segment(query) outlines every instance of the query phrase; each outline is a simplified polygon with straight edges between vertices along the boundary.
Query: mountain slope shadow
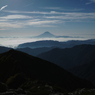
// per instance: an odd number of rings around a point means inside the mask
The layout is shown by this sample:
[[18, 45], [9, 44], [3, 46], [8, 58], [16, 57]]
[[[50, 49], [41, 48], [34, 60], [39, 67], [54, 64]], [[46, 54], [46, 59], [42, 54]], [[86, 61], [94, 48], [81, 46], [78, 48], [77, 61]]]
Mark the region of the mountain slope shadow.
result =
[[90, 81], [94, 84], [95, 84], [95, 58], [94, 60], [88, 63], [78, 66], [75, 67], [68, 70], [71, 72], [71, 73], [83, 79], [86, 79]]
[[81, 78], [86, 79], [90, 81], [94, 84], [95, 84], [95, 49], [92, 50], [92, 51], [87, 54], [85, 58], [82, 62], [81, 65], [74, 67], [69, 69], [70, 72], [77, 76]]
[[83, 80], [77, 77], [66, 71], [60, 67], [54, 64], [44, 60], [40, 59], [36, 57], [34, 57], [22, 52], [14, 50], [11, 50], [5, 53], [1, 54], [0, 55], [0, 81], [5, 82], [7, 81], [7, 79], [19, 73], [22, 73], [29, 78], [33, 80], [39, 80], [54, 83], [52, 84], [57, 85], [61, 87], [70, 91], [74, 90], [78, 88], [89, 88], [94, 86], [89, 82], [85, 80]]
[[[84, 44], [82, 45], [78, 45], [71, 48], [67, 48], [63, 49], [57, 48], [51, 50], [40, 54], [36, 56], [38, 57], [45, 60], [49, 61], [56, 64], [61, 67], [67, 70], [70, 68], [72, 68], [81, 64], [85, 64], [86, 62], [90, 62], [94, 57], [95, 59], [95, 57], [88, 53], [92, 52], [91, 51], [95, 49], [95, 45], [88, 45]], [[86, 58], [86, 56], [89, 54], [90, 56]]]

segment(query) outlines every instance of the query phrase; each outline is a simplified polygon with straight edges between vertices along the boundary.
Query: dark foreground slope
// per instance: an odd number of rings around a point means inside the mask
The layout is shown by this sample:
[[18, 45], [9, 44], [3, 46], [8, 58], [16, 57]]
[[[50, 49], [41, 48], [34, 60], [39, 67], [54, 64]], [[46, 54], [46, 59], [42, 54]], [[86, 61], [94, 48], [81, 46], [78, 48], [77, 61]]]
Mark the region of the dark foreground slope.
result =
[[90, 81], [95, 84], [95, 49], [93, 50], [89, 53], [88, 52], [88, 56], [87, 54], [83, 62], [85, 64], [78, 66], [77, 66], [73, 68], [72, 67], [69, 71], [77, 76], [81, 78], [86, 79]]
[[[52, 84], [63, 88], [70, 91], [80, 88], [86, 88], [93, 87], [93, 85], [87, 81], [81, 79], [75, 76], [68, 72], [56, 65], [47, 61], [45, 61], [41, 59], [31, 56], [25, 53], [13, 50], [11, 50], [5, 53], [1, 54], [0, 55], [0, 81], [3, 82], [11, 83], [10, 80], [13, 80], [16, 76], [20, 74], [20, 77], [17, 77], [13, 84], [9, 85], [10, 86], [14, 87], [19, 86], [24, 82], [24, 80], [29, 79], [43, 81], [47, 83], [52, 83]], [[19, 81], [16, 81], [17, 80]], [[19, 85], [18, 84], [19, 82]]]
[[77, 66], [69, 70], [70, 72], [77, 76], [81, 78], [86, 79], [90, 81], [94, 84], [95, 84], [95, 60], [94, 60], [89, 63], [83, 65]]
[[36, 56], [40, 58], [54, 63], [65, 69], [68, 69], [79, 65], [84, 64], [88, 62], [89, 62], [95, 58], [95, 54], [94, 52], [93, 54], [89, 52], [93, 52], [94, 48], [95, 50], [95, 45], [89, 45], [83, 44], [85, 45], [78, 45], [71, 48], [67, 48], [63, 49], [56, 48], [44, 53], [37, 55], [39, 56]]

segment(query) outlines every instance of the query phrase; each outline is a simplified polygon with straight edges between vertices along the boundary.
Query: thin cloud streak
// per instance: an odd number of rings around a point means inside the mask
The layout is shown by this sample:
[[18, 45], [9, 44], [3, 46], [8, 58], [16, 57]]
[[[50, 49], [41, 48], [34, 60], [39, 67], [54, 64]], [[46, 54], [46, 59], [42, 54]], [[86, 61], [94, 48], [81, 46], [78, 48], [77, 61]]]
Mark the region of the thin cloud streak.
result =
[[32, 11], [14, 11], [6, 10], [4, 12], [12, 13], [16, 13], [20, 14], [18, 13], [22, 14], [20, 13], [25, 14], [50, 14], [50, 12], [46, 12], [34, 11], [30, 12]]
[[55, 10], [67, 11], [71, 12], [72, 10], [72, 12], [77, 11], [81, 11], [85, 9], [75, 9], [77, 8], [73, 9], [64, 9], [60, 7], [43, 7], [45, 8], [41, 7], [44, 9]]
[[32, 12], [26, 11], [11, 11], [7, 10], [3, 12], [15, 13], [14, 14], [16, 13], [21, 14], [21, 13], [24, 14], [38, 14], [36, 15], [40, 14], [44, 15], [42, 14], [47, 15], [56, 15], [54, 14], [58, 15], [62, 15], [73, 14], [80, 15], [80, 14], [84, 15], [88, 15], [95, 14], [94, 12], [88, 13], [76, 12], [61, 12], [53, 11], [47, 12], [35, 11], [30, 11]]
[[0, 19], [28, 19], [33, 18], [31, 16], [21, 15], [10, 15], [6, 16], [0, 17]]
[[95, 3], [95, 0], [88, 0], [91, 2], [87, 2], [86, 5], [88, 5], [94, 3]]
[[69, 19], [67, 20], [72, 19], [81, 19], [79, 20], [84, 19], [95, 19], [95, 13], [64, 13], [64, 15], [58, 16], [44, 16], [44, 18], [57, 19]]
[[[51, 14], [49, 15], [54, 14], [67, 14], [69, 12], [59, 12], [53, 11], [47, 12], [35, 11], [14, 11], [6, 10], [4, 12], [12, 13], [16, 13], [20, 14], [18, 13], [22, 14], [20, 13], [25, 14], [45, 14], [43, 15], [47, 14]], [[71, 11], [70, 13], [72, 13]]]
[[22, 28], [22, 27], [21, 23], [19, 23], [13, 22], [15, 23], [11, 22], [0, 22], [0, 28]]
[[[50, 11], [50, 12], [40, 12], [40, 11], [33, 11], [33, 12], [20, 12], [19, 10], [18, 13], [32, 13], [32, 14], [37, 14], [37, 16], [28, 16], [28, 15], [8, 15], [8, 16], [0, 17], [1, 20], [4, 20], [4, 19], [35, 19], [35, 18], [38, 18], [39, 19], [47, 18], [47, 19], [95, 19], [95, 13], [92, 12], [92, 13], [81, 13], [81, 12], [79, 13], [79, 12], [77, 13], [77, 12], [56, 12], [56, 11]], [[46, 16], [41, 16], [40, 14], [42, 14], [42, 15], [45, 14]], [[55, 14], [57, 14], [55, 15]], [[47, 15], [48, 15], [48, 16]], [[52, 15], [52, 16], [51, 16]], [[54, 15], [54, 16], [53, 15]], [[56, 15], [57, 15], [57, 16]]]
[[1, 7], [0, 11], [7, 7], [9, 5], [4, 5], [6, 6]]
[[64, 10], [60, 7], [44, 7], [44, 9], [56, 10]]
[[32, 20], [18, 21], [12, 21], [4, 22], [0, 22], [0, 28], [26, 28], [27, 26], [40, 27], [54, 27], [54, 25], [60, 23], [60, 21], [58, 20], [44, 20], [34, 19], [36, 20]]

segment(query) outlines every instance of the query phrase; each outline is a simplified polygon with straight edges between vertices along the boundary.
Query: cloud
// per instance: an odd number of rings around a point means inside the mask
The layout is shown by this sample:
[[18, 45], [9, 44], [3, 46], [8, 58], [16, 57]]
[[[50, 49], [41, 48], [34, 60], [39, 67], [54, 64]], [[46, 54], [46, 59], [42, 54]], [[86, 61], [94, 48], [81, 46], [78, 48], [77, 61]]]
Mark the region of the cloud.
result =
[[22, 25], [20, 23], [12, 22], [0, 22], [0, 28], [22, 28]]
[[7, 7], [9, 5], [4, 5], [6, 6], [1, 7], [0, 11]]
[[43, 7], [45, 8], [41, 7], [44, 9], [55, 10], [68, 11], [81, 11], [85, 9], [76, 9], [78, 8], [72, 9], [64, 9], [60, 7]]
[[[17, 10], [12, 11], [8, 10], [4, 10], [4, 12], [12, 13], [17, 14], [43, 14], [41, 15], [45, 14], [43, 15], [47, 14], [51, 14], [49, 15], [54, 14], [63, 14], [67, 12], [62, 12], [52, 11], [48, 12], [40, 11], [15, 11]], [[83, 10], [84, 9], [72, 9], [74, 10], [70, 10], [70, 12]], [[64, 10], [65, 10], [65, 9], [64, 8]], [[69, 11], [69, 10], [68, 9], [68, 11]]]
[[[59, 25], [57, 24], [64, 24], [66, 22], [84, 22], [93, 21], [94, 23], [95, 19], [95, 13], [92, 12], [90, 13], [74, 12], [62, 12], [52, 11], [48, 12], [36, 11], [30, 11], [32, 12], [26, 11], [5, 11], [7, 12], [11, 13], [10, 12], [14, 13], [13, 15], [1, 16], [0, 17], [0, 26], [1, 30], [3, 27], [4, 29], [9, 28], [26, 28], [31, 26], [36, 27], [55, 27]], [[31, 15], [32, 14], [34, 15]]]
[[95, 0], [88, 0], [90, 1], [86, 3], [86, 5], [90, 4], [95, 3]]
[[10, 22], [0, 22], [0, 28], [25, 28], [27, 26], [40, 27], [56, 27], [52, 24], [57, 24], [59, 22], [56, 20], [54, 20], [50, 21], [52, 20], [48, 21], [50, 20], [42, 21], [38, 20], [40, 21], [30, 21], [32, 20], [28, 21], [29, 20], [21, 22], [20, 21]]
[[86, 5], [88, 5], [92, 3], [93, 2], [87, 2]]
[[54, 27], [55, 25], [56, 24], [61, 21], [57, 20], [53, 20], [45, 19], [44, 18], [40, 16], [38, 17], [39, 16], [35, 17], [37, 16], [32, 17], [34, 16], [30, 16], [26, 15], [28, 16], [24, 15], [6, 15], [8, 16], [4, 16], [0, 17], [0, 28], [24, 28], [28, 26], [39, 27]]
[[4, 12], [12, 13], [21, 14], [21, 13], [24, 14], [50, 14], [50, 12], [46, 12], [34, 11], [14, 11], [16, 10], [12, 11], [8, 10], [4, 10]]
[[6, 16], [0, 17], [0, 19], [4, 19], [2, 20], [9, 19], [26, 19], [33, 18], [31, 16], [21, 15], [10, 15]]
[[83, 20], [90, 19], [95, 19], [95, 13], [72, 13], [68, 12], [70, 13], [61, 13], [64, 15], [54, 16], [56, 15], [52, 16], [44, 16], [44, 18], [53, 19], [62, 19], [67, 20], [65, 19], [70, 20], [79, 20], [83, 19], [81, 20], [85, 19]]
[[56, 10], [64, 10], [60, 7], [44, 7], [44, 9]]
[[33, 26], [31, 25], [36, 26], [34, 25], [39, 26], [51, 26], [53, 24], [57, 24], [61, 21], [57, 20], [37, 20], [33, 21], [29, 20], [31, 21], [27, 21], [26, 25], [28, 25]]

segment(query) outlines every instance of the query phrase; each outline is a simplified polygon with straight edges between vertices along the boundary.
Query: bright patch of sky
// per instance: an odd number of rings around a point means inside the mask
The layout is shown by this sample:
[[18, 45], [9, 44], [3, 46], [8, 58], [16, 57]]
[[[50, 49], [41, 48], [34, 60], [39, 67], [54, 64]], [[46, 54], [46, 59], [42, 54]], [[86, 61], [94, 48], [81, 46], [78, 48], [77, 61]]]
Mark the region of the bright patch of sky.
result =
[[[86, 39], [89, 38], [94, 38], [95, 32], [95, 0], [0, 0], [0, 37], [18, 37], [33, 36], [38, 35], [46, 31], [48, 31], [56, 35], [61, 35], [86, 37]], [[2, 41], [0, 41], [0, 44], [2, 44]]]

